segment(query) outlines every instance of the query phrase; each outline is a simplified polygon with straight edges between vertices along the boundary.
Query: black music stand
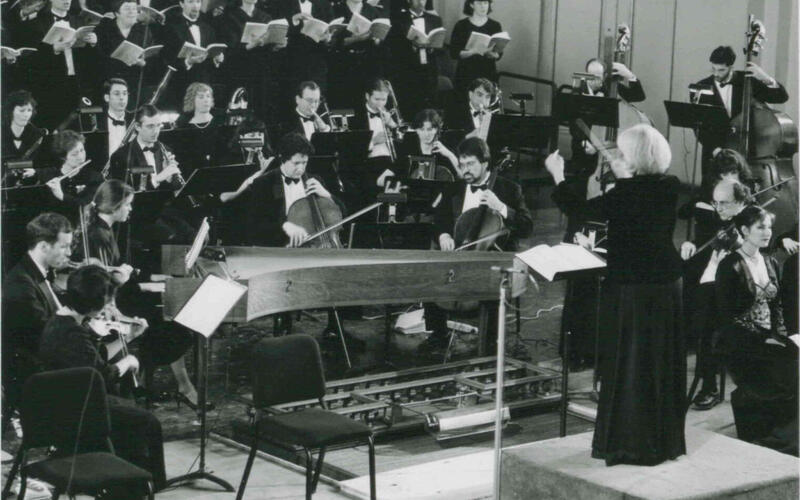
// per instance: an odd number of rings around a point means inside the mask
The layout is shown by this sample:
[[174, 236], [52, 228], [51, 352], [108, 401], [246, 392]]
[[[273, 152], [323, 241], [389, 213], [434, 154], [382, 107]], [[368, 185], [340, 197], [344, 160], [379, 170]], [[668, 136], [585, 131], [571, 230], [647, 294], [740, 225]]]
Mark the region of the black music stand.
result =
[[209, 194], [217, 194], [230, 191], [236, 191], [247, 178], [254, 173], [258, 169], [252, 164], [237, 164], [235, 165], [230, 165], [200, 168], [193, 171], [182, 188], [177, 192], [177, 197], [188, 196], [197, 196]]
[[723, 129], [727, 128], [730, 120], [725, 107], [701, 104], [697, 104], [665, 100], [664, 103], [667, 113], [670, 126], [682, 128], [688, 128], [693, 130], [697, 139], [698, 139], [694, 149], [693, 158], [692, 183], [696, 177], [699, 137], [699, 132], [700, 128], [710, 128]]
[[514, 115], [493, 115], [488, 134], [487, 142], [492, 152], [499, 152], [505, 147], [516, 153], [517, 165], [515, 171], [517, 180], [519, 180], [519, 161], [522, 151], [533, 151], [534, 156], [545, 158], [550, 151], [552, 145], [557, 143], [557, 123], [552, 116]]
[[579, 118], [590, 125], [606, 126], [615, 128], [619, 127], [619, 99], [605, 97], [566, 93], [562, 92], [556, 95], [553, 110], [553, 116], [561, 123], [570, 123]]
[[344, 193], [345, 188], [338, 171], [339, 158], [338, 154], [328, 155], [321, 155], [317, 154], [310, 157], [306, 172], [310, 176], [317, 176], [321, 178], [325, 186], [332, 192]]
[[372, 132], [369, 130], [353, 130], [355, 131], [317, 133], [313, 134], [311, 142], [315, 149], [315, 154], [320, 155], [339, 155], [340, 161], [347, 165], [363, 163], [367, 155], [370, 142], [372, 138]]

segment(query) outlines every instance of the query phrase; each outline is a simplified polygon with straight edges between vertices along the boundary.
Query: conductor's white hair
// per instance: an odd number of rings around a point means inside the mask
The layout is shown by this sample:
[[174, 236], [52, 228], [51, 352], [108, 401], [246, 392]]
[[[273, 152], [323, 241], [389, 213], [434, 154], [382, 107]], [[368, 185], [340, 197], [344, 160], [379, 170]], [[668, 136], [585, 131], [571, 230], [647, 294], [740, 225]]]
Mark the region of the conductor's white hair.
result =
[[635, 175], [662, 174], [668, 170], [671, 162], [671, 150], [669, 144], [662, 134], [652, 126], [645, 124], [638, 124], [624, 131], [619, 135], [617, 145]]

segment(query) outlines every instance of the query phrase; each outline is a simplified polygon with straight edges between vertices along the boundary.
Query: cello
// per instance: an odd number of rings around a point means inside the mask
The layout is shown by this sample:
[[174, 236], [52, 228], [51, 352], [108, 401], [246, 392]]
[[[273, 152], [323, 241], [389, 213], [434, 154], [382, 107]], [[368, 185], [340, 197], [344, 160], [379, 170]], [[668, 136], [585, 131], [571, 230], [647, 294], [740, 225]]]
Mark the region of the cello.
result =
[[[326, 229], [342, 221], [342, 213], [340, 208], [333, 199], [321, 197], [316, 194], [311, 194], [294, 202], [289, 209], [286, 220], [301, 227], [309, 234], [316, 234], [323, 232], [316, 238], [309, 238], [301, 246], [307, 248], [318, 248], [339, 249], [343, 248], [339, 235], [341, 227], [328, 231]], [[305, 186], [309, 178], [304, 173], [301, 180]]]
[[[777, 215], [776, 223], [787, 227], [795, 221], [797, 216], [797, 181], [793, 180], [784, 186], [777, 185], [791, 179], [794, 175], [792, 159], [798, 148], [798, 134], [796, 125], [787, 114], [773, 109], [753, 96], [753, 76], [745, 74], [742, 92], [742, 105], [741, 112], [731, 120], [726, 147], [736, 150], [744, 156], [761, 186], [769, 187], [776, 186], [777, 199], [772, 211]], [[747, 64], [753, 62], [760, 55], [765, 39], [765, 26], [751, 14], [748, 18], [747, 42], [744, 49]], [[776, 227], [774, 232], [779, 233], [785, 231]]]

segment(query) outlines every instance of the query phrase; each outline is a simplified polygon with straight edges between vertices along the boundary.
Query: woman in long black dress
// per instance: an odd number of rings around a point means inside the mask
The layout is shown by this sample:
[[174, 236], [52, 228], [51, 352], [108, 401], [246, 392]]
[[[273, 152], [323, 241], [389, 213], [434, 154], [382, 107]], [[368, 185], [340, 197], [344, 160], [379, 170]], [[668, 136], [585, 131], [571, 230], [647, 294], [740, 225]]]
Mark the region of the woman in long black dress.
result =
[[[83, 324], [94, 317], [113, 299], [114, 287], [111, 276], [100, 266], [89, 265], [74, 271], [68, 279], [66, 295], [63, 299], [64, 308], [48, 321], [40, 338], [39, 356], [46, 369], [53, 370], [81, 367], [93, 367], [101, 373], [109, 390], [109, 413], [111, 421], [111, 438], [116, 453], [122, 458], [149, 471], [153, 476], [156, 490], [163, 488], [166, 480], [161, 423], [152, 413], [132, 405], [115, 395], [120, 379], [128, 374], [138, 372], [139, 363], [135, 356], [128, 354], [115, 363], [108, 362], [106, 347], [98, 343], [98, 335]], [[130, 493], [124, 490], [110, 493], [109, 498], [130, 498]], [[148, 326], [142, 321], [131, 334], [137, 334]], [[64, 453], [72, 453], [74, 443], [65, 443]]]
[[451, 37], [450, 48], [452, 58], [458, 61], [455, 76], [455, 88], [465, 93], [468, 84], [477, 78], [486, 78], [495, 83], [498, 81], [496, 62], [502, 56], [498, 52], [491, 50], [482, 55], [465, 49], [472, 32], [477, 32], [491, 36], [502, 31], [502, 25], [490, 17], [492, 0], [465, 0], [463, 12], [467, 17], [458, 21], [454, 26]]
[[144, 371], [151, 373], [158, 366], [169, 365], [178, 385], [175, 398], [191, 407], [195, 407], [197, 399], [197, 392], [186, 370], [184, 355], [192, 345], [193, 336], [178, 325], [164, 322], [158, 305], [160, 298], [156, 294], [143, 292], [139, 286], [138, 280], [130, 278], [132, 267], [124, 261], [118, 246], [114, 226], [126, 222], [133, 208], [134, 192], [130, 186], [118, 180], [107, 180], [98, 188], [91, 205], [86, 208], [86, 237], [90, 257], [97, 258], [106, 266], [117, 268], [113, 276], [120, 287], [116, 303], [122, 313], [128, 316], [140, 316], [146, 318], [151, 326], [141, 339], [141, 352]]
[[795, 455], [798, 451], [798, 348], [786, 335], [798, 333], [786, 330], [782, 313], [781, 294], [781, 278], [777, 261], [772, 257], [762, 255], [760, 250], [768, 248], [771, 239], [774, 215], [757, 206], [745, 207], [733, 220], [742, 238], [741, 246], [720, 262], [716, 277], [716, 293], [720, 327], [718, 344], [737, 388], [730, 397], [738, 436], [742, 440], [753, 442]]
[[680, 183], [675, 176], [665, 175], [672, 159], [669, 144], [657, 130], [647, 125], [637, 125], [621, 133], [617, 144], [623, 158], [611, 164], [616, 177], [615, 188], [604, 195], [604, 211], [608, 221], [607, 279], [604, 288], [603, 326], [608, 328], [607, 348], [602, 365], [602, 383], [593, 443], [592, 457], [605, 459], [608, 466], [620, 463], [654, 465], [685, 454], [684, 421], [686, 405], [686, 367], [685, 348], [681, 330], [681, 260], [672, 242]]

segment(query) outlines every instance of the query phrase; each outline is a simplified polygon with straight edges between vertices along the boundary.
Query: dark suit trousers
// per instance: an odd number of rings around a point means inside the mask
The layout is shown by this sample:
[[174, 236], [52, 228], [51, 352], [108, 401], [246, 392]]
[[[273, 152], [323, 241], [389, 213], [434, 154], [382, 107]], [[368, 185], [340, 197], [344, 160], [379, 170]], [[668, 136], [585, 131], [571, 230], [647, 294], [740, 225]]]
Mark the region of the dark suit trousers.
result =
[[165, 485], [166, 478], [162, 428], [158, 419], [149, 411], [133, 406], [128, 405], [125, 401], [116, 401], [113, 396], [110, 400], [109, 411], [111, 422], [111, 440], [114, 446], [116, 455], [148, 471], [153, 475], [155, 490], [162, 489]]

